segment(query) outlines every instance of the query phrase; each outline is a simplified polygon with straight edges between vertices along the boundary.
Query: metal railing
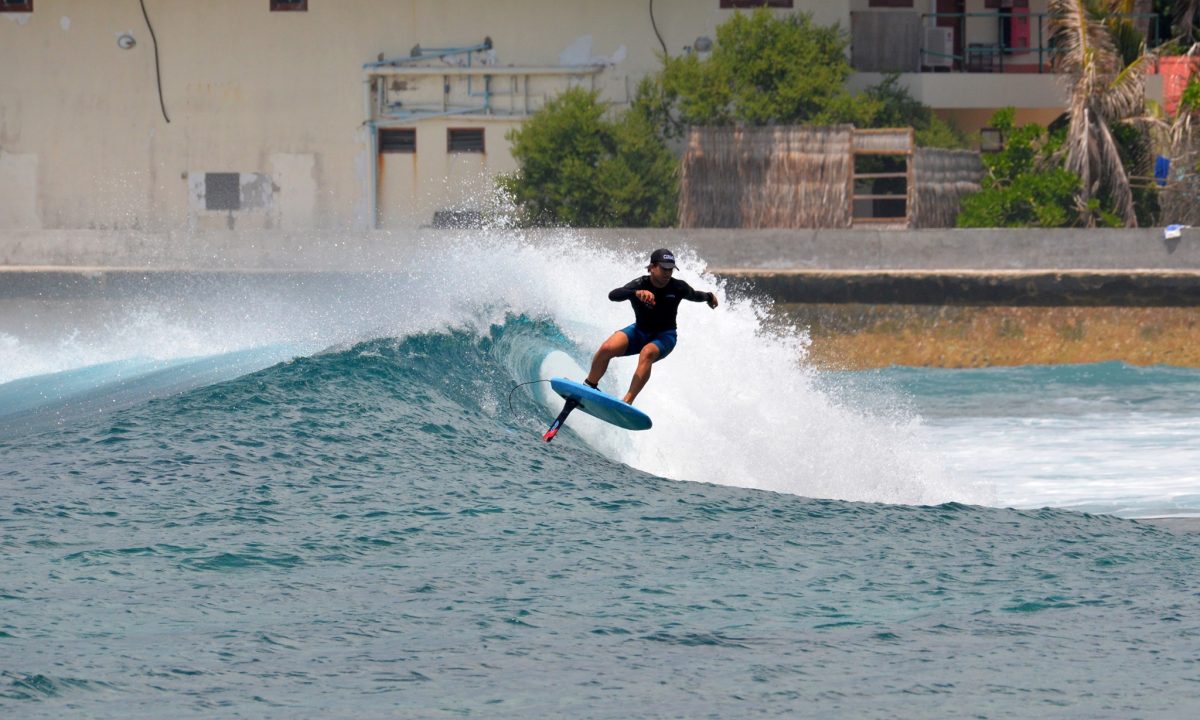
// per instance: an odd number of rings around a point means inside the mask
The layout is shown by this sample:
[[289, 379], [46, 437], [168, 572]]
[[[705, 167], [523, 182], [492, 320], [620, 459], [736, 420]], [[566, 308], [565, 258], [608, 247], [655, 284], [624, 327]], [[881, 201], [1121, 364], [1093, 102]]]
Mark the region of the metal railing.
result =
[[[943, 67], [969, 72], [1005, 72], [1006, 55], [1012, 65], [1012, 56], [1036, 54], [1036, 72], [1044, 74], [1048, 69], [1057, 50], [1050, 41], [1049, 20], [1054, 17], [1054, 13], [1015, 13], [1008, 9], [991, 12], [952, 13], [925, 13], [921, 15], [924, 27], [934, 27], [938, 19], [956, 19], [953, 29], [962, 49], [961, 54], [953, 51], [933, 50], [927, 47], [923, 36], [920, 51], [921, 69]], [[1154, 47], [1167, 40], [1164, 35], [1160, 16], [1152, 13], [1112, 14], [1113, 19], [1129, 20], [1135, 22], [1148, 21], [1147, 46]], [[1036, 30], [1036, 45], [1031, 34], [1029, 46], [1014, 46], [1005, 42], [1006, 35], [1005, 22], [1017, 18], [1027, 20]], [[996, 25], [996, 43], [972, 42], [966, 32], [967, 20], [974, 18], [994, 19]], [[1016, 63], [1023, 67], [1031, 63]]]

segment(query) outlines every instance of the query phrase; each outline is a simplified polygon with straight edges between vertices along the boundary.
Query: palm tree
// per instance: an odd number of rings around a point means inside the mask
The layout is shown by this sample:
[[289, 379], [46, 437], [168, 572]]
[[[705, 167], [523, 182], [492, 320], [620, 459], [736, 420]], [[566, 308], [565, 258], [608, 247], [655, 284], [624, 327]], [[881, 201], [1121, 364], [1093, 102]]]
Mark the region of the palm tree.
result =
[[1065, 167], [1081, 178], [1078, 200], [1081, 222], [1090, 227], [1095, 225], [1095, 214], [1089, 201], [1105, 193], [1127, 227], [1137, 227], [1137, 222], [1129, 176], [1122, 162], [1117, 143], [1109, 127], [1114, 123], [1140, 120], [1145, 115], [1144, 70], [1151, 57], [1145, 53], [1144, 45], [1131, 62], [1122, 57], [1115, 38], [1126, 29], [1123, 21], [1112, 15], [1131, 12], [1133, 0], [1050, 0], [1049, 6], [1052, 37], [1056, 48], [1055, 70], [1067, 76], [1069, 84], [1068, 120]]

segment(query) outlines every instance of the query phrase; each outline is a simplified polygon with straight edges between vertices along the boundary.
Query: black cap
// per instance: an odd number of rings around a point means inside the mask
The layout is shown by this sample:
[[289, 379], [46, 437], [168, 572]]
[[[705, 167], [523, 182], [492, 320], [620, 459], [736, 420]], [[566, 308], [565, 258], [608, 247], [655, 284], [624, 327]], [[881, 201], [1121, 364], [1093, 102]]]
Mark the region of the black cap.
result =
[[650, 255], [650, 264], [654, 265], [658, 265], [664, 269], [671, 269], [675, 268], [675, 257], [671, 251], [667, 249], [657, 249]]

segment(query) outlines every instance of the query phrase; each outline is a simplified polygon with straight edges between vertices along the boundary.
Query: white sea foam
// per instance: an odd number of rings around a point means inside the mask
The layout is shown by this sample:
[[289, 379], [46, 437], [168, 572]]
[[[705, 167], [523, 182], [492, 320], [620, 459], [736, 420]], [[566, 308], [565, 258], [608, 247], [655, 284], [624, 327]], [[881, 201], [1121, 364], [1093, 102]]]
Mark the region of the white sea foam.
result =
[[[684, 303], [679, 310], [679, 345], [668, 359], [655, 365], [651, 380], [636, 403], [654, 418], [655, 428], [642, 434], [616, 431], [577, 412], [568, 425], [597, 449], [636, 468], [664, 477], [717, 483], [825, 498], [912, 504], [982, 500], [980, 492], [948, 482], [937, 456], [928, 449], [920, 419], [882, 405], [874, 407], [836, 396], [817, 382], [816, 372], [803, 362], [808, 338], [801, 332], [768, 328], [764, 306], [749, 299], [728, 297], [716, 278], [705, 273], [704, 261], [685, 248], [676, 248], [681, 263], [676, 275], [699, 289], [716, 289], [723, 303], [715, 312], [702, 303]], [[578, 363], [559, 354], [548, 357], [541, 374], [581, 377], [594, 349], [615, 330], [633, 321], [628, 303], [608, 302], [608, 291], [643, 273], [650, 247], [634, 255], [590, 248], [564, 234], [558, 243], [496, 247], [485, 242], [453, 251], [457, 266], [445, 270], [476, 291], [477, 301], [492, 308], [550, 317], [578, 345]], [[634, 358], [615, 359], [601, 387], [618, 396], [624, 393], [636, 363]], [[551, 416], [559, 401], [548, 394], [543, 399]]]
[[[231, 287], [188, 285], [116, 300], [91, 314], [65, 313], [39, 326], [37, 336], [0, 335], [0, 381], [131, 358], [166, 361], [282, 344], [314, 351], [361, 340], [466, 327], [482, 333], [511, 314], [551, 320], [577, 345], [575, 361], [586, 364], [595, 348], [616, 329], [633, 321], [628, 304], [607, 301], [607, 292], [643, 272], [649, 248], [623, 252], [589, 246], [569, 231], [532, 240], [510, 232], [481, 231], [421, 247], [406, 246], [404, 264], [387, 273], [282, 279], [269, 276], [236, 280]], [[731, 298], [705, 270], [704, 261], [686, 248], [675, 248], [681, 260], [677, 275], [697, 288], [717, 290], [723, 304], [715, 312], [702, 303], [685, 303], [680, 309], [680, 343], [671, 357], [659, 364], [637, 403], [655, 419], [655, 428], [645, 433], [628, 433], [594, 425], [577, 413], [569, 425], [613, 458], [659, 476], [837, 499], [909, 503], [976, 500], [975, 494], [947, 483], [936, 456], [928, 451], [920, 420], [843, 398], [817, 385], [815, 372], [804, 364], [805, 334], [767, 329], [763, 307], [747, 299]], [[622, 394], [635, 365], [632, 358], [613, 361], [604, 388]], [[547, 399], [547, 414], [553, 416], [555, 400]]]

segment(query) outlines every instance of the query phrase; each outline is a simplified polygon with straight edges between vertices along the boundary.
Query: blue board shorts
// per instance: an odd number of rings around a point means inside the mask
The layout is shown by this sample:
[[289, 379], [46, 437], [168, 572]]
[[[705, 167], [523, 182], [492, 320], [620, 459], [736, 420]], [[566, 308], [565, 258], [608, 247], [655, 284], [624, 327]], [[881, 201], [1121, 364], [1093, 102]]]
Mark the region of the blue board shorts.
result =
[[677, 331], [673, 329], [652, 333], [637, 328], [636, 324], [632, 324], [620, 330], [627, 336], [629, 343], [624, 356], [639, 354], [649, 342], [657, 345], [660, 351], [659, 360], [668, 356], [674, 348], [677, 342]]

